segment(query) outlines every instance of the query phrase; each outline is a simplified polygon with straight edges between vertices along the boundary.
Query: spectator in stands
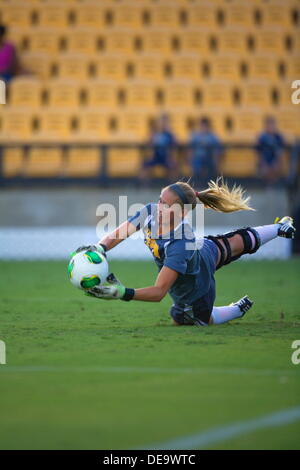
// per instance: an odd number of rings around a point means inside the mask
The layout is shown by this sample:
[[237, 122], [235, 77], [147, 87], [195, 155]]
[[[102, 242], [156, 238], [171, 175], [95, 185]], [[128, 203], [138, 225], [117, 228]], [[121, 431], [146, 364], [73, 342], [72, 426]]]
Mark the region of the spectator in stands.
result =
[[300, 139], [296, 138], [295, 142], [292, 144], [289, 155], [290, 156], [289, 161], [289, 170], [287, 180], [288, 185], [292, 188], [294, 187], [296, 189], [300, 188]]
[[18, 70], [18, 64], [16, 51], [15, 47], [12, 43], [5, 40], [6, 32], [6, 27], [2, 24], [0, 24], [0, 78], [6, 82], [8, 82], [17, 74]]
[[212, 130], [210, 121], [207, 117], [203, 117], [199, 120], [198, 129], [192, 132], [189, 141], [189, 145], [190, 149], [189, 154], [190, 160], [190, 164], [192, 168], [194, 184], [203, 184], [211, 179], [215, 179], [218, 174], [219, 168], [219, 163], [222, 152], [222, 146], [220, 141]]
[[144, 183], [149, 180], [149, 175], [152, 168], [159, 166], [166, 169], [168, 178], [173, 181], [177, 175], [177, 165], [174, 156], [174, 151], [176, 144], [176, 140], [170, 126], [170, 120], [168, 114], [162, 114], [154, 124], [154, 127], [149, 140], [149, 144], [152, 149], [152, 157], [148, 160], [145, 161], [141, 170], [139, 180]]
[[283, 137], [277, 128], [276, 121], [273, 117], [269, 116], [265, 119], [263, 132], [259, 136], [256, 145], [259, 157], [258, 170], [259, 174], [265, 181], [269, 185], [274, 185], [279, 182], [282, 176], [283, 166], [283, 153], [285, 145]]

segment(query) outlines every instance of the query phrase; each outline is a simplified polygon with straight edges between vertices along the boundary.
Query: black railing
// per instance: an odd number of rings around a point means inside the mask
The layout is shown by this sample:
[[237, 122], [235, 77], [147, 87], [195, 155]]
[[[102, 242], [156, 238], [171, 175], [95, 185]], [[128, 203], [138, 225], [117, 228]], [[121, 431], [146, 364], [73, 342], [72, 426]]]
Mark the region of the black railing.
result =
[[[153, 151], [153, 146], [148, 144], [120, 143], [51, 143], [17, 143], [7, 142], [0, 144], [0, 186], [21, 185], [29, 186], [43, 183], [48, 184], [67, 184], [72, 183], [85, 184], [108, 185], [115, 182], [127, 182], [136, 183], [139, 175], [139, 171], [129, 176], [124, 176], [114, 177], [109, 174], [108, 168], [109, 152], [113, 149], [137, 149], [139, 153], [140, 169], [146, 158], [150, 158]], [[58, 148], [61, 150], [61, 166], [60, 170], [56, 176], [33, 177], [26, 174], [26, 166], [30, 156], [30, 151], [35, 148], [41, 149]], [[65, 169], [68, 165], [69, 153], [71, 149], [82, 149], [97, 149], [99, 153], [99, 163], [97, 172], [92, 176], [75, 176], [67, 176]], [[286, 144], [284, 151], [288, 157], [287, 160], [288, 169], [282, 177], [282, 183], [293, 184], [299, 177], [300, 143], [291, 146]], [[22, 160], [19, 171], [12, 176], [5, 175], [4, 166], [4, 151], [11, 148], [22, 150]], [[188, 159], [189, 151], [195, 150], [195, 146], [191, 146], [184, 144], [178, 144], [172, 149], [178, 170], [178, 177], [187, 176], [186, 171], [182, 173], [182, 167], [188, 165]], [[226, 172], [225, 176], [228, 181], [246, 181], [253, 184], [264, 185], [258, 170], [246, 176]], [[238, 149], [242, 151], [246, 149], [253, 151], [254, 158], [257, 153], [257, 149], [256, 145], [233, 143], [222, 144], [220, 161], [226, 157], [226, 151], [234, 149]], [[201, 150], [206, 150], [210, 152], [215, 150], [220, 154], [220, 148], [219, 146], [214, 149], [210, 146], [206, 147], [201, 146]], [[154, 182], [156, 181], [160, 184], [162, 180], [168, 180], [168, 174], [164, 177], [158, 177], [154, 178]], [[219, 167], [217, 170], [218, 175], [223, 174]], [[192, 167], [190, 167], [190, 176], [193, 177], [192, 172]]]

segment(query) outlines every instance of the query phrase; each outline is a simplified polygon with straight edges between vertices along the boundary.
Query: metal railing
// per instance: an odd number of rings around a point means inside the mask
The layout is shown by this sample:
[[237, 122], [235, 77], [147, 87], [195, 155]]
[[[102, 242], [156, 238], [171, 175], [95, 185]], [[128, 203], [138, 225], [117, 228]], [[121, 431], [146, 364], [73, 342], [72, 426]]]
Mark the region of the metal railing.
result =
[[[0, 144], [0, 186], [19, 185], [34, 185], [44, 183], [49, 184], [71, 184], [69, 183], [108, 185], [114, 182], [130, 182], [134, 183], [138, 180], [139, 172], [128, 177], [113, 177], [109, 175], [108, 167], [109, 157], [109, 152], [113, 149], [137, 149], [139, 153], [140, 167], [142, 167], [144, 161], [152, 155], [154, 149], [153, 145], [134, 143], [56, 143], [50, 142], [38, 143], [16, 143], [9, 142]], [[61, 167], [59, 173], [55, 176], [34, 177], [26, 175], [26, 166], [30, 157], [30, 151], [35, 148], [42, 149], [60, 148], [61, 152]], [[99, 153], [99, 163], [97, 172], [92, 176], [77, 177], [71, 176], [67, 176], [65, 169], [68, 164], [71, 149], [97, 149]], [[293, 184], [295, 180], [299, 179], [300, 142], [294, 145], [286, 145], [284, 150], [288, 156], [288, 170], [282, 179], [289, 184]], [[17, 172], [12, 176], [6, 176], [4, 169], [4, 151], [12, 148], [22, 150], [22, 161], [19, 172]], [[188, 156], [190, 151], [195, 150], [195, 146], [183, 144], [177, 144], [169, 151], [172, 151], [175, 159], [178, 170], [178, 177], [186, 176], [186, 170], [185, 174], [181, 173], [183, 166], [188, 164]], [[256, 145], [252, 145], [239, 143], [223, 143], [220, 157], [221, 165], [217, 170], [217, 174], [222, 174], [222, 159], [226, 157], [226, 152], [233, 149], [246, 150], [253, 150], [253, 158], [256, 158], [257, 150]], [[247, 181], [257, 185], [261, 180], [259, 173], [257, 171], [246, 176], [234, 174], [226, 173], [226, 179], [237, 181]], [[210, 146], [201, 146], [200, 149], [211, 152], [215, 150], [220, 151], [220, 146], [214, 149]], [[168, 176], [160, 178], [153, 178], [159, 183], [163, 180], [168, 179]], [[190, 176], [192, 176], [192, 166]]]

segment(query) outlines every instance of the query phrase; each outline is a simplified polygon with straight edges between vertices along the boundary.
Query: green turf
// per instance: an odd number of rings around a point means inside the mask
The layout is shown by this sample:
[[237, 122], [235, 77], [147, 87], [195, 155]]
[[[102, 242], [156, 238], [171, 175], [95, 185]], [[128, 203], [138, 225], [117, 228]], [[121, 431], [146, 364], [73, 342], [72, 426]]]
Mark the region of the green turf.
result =
[[[255, 306], [244, 318], [227, 324], [200, 329], [195, 327], [172, 327], [168, 312], [172, 300], [166, 298], [160, 303], [105, 301], [88, 298], [68, 282], [66, 262], [1, 262], [0, 339], [5, 341], [7, 349], [7, 365], [0, 365], [0, 449], [104, 449], [137, 448], [264, 415], [300, 405], [300, 365], [292, 365], [291, 358], [293, 341], [300, 338], [299, 280], [300, 260], [278, 262], [237, 262], [225, 267], [217, 273], [217, 305], [225, 305], [248, 293], [255, 301]], [[300, 421], [279, 427], [255, 431], [210, 445], [209, 448], [272, 448], [277, 449], [300, 448]], [[111, 262], [111, 269], [130, 287], [144, 287], [153, 283], [156, 275], [155, 265], [147, 262]]]

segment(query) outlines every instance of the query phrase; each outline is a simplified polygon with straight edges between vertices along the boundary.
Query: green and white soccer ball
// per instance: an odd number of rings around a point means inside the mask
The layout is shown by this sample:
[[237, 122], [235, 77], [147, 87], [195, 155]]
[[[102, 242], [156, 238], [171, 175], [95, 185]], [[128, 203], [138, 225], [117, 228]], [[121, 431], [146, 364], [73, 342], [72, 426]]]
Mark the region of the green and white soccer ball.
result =
[[109, 271], [108, 263], [104, 255], [95, 251], [90, 251], [86, 250], [74, 255], [71, 259], [68, 266], [68, 272], [71, 283], [76, 287], [82, 289], [89, 289], [104, 284], [108, 275]]

